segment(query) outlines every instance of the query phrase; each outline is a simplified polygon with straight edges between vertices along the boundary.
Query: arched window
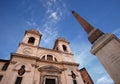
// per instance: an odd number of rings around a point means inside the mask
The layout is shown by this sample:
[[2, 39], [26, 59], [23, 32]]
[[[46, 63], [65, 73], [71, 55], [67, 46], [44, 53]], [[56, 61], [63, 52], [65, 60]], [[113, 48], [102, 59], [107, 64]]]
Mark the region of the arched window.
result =
[[51, 55], [47, 55], [47, 60], [53, 61], [53, 56]]
[[28, 41], [28, 43], [33, 44], [34, 44], [35, 40], [35, 38], [34, 37], [30, 37]]
[[45, 56], [44, 55], [41, 59], [45, 60]]
[[54, 56], [50, 55], [44, 55], [44, 57], [43, 55], [41, 59], [44, 60], [53, 61], [57, 62], [57, 60]]
[[66, 45], [61, 45], [63, 46], [63, 50], [66, 51], [67, 51], [67, 49]]
[[57, 62], [57, 60], [58, 59], [54, 58], [55, 62]]

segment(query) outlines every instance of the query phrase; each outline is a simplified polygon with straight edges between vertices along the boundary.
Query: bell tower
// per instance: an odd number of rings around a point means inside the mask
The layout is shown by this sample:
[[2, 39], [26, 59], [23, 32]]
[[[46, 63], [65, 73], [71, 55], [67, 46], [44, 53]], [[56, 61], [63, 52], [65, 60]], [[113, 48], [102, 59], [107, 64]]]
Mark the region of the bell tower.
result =
[[[19, 45], [17, 52], [17, 53], [22, 54], [29, 54], [27, 53], [32, 54], [34, 48], [38, 48], [39, 46], [40, 41], [42, 36], [38, 31], [34, 30], [30, 29], [32, 30], [29, 30], [25, 31], [24, 37], [22, 41]], [[35, 51], [35, 50], [34, 49], [34, 51]]]
[[65, 39], [60, 37], [58, 38], [57, 38], [54, 44], [53, 50], [58, 51], [60, 53], [62, 53], [62, 55], [60, 56], [63, 62], [70, 62], [75, 63], [74, 55], [72, 54], [71, 49], [69, 44], [71, 44]]
[[59, 37], [61, 38], [59, 38], [55, 41], [54, 48], [52, 49], [59, 51], [67, 53], [71, 53], [71, 48], [70, 50], [69, 42], [63, 38]]

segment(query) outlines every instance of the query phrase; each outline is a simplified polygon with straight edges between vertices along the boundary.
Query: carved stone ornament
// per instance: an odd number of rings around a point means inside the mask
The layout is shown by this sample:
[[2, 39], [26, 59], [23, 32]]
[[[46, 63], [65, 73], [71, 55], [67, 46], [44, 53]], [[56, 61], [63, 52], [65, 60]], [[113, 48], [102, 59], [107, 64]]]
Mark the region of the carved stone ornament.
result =
[[76, 77], [76, 75], [72, 70], [71, 73], [73, 75], [71, 75], [74, 80]]
[[38, 68], [39, 66], [35, 64], [31, 64], [32, 67]]
[[25, 72], [25, 65], [22, 65], [20, 69], [19, 68], [18, 73], [21, 77]]
[[16, 62], [18, 61], [12, 61], [9, 63], [14, 64], [18, 63]]

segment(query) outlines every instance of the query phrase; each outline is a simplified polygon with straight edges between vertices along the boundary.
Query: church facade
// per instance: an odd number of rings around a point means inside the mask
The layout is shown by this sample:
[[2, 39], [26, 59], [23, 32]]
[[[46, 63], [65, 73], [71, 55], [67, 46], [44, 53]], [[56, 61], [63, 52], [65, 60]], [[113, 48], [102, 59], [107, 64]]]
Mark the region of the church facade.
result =
[[[55, 42], [53, 49], [49, 49], [41, 47], [39, 47], [39, 44], [41, 40], [42, 35], [37, 31], [35, 30], [27, 30], [25, 33], [23, 40], [20, 43], [16, 53], [11, 53], [11, 59], [9, 60], [0, 60], [0, 70], [1, 68], [0, 75], [0, 84], [86, 84], [83, 82], [87, 82], [82, 79], [80, 72], [78, 68], [79, 64], [76, 63], [74, 59], [74, 56], [71, 51], [69, 44], [69, 42], [63, 38], [58, 38]], [[86, 83], [89, 84], [93, 84], [91, 83]]]

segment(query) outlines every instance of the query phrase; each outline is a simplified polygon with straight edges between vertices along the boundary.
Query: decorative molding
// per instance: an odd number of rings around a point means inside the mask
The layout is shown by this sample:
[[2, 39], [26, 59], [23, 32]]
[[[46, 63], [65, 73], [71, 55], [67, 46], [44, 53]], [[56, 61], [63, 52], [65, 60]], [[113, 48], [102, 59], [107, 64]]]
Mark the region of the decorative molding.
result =
[[52, 49], [42, 48], [44, 47], [40, 47], [37, 49], [42, 49], [50, 51], [54, 53], [54, 52], [62, 54], [61, 53], [63, 54], [74, 55], [74, 54], [67, 52], [59, 51]]
[[11, 53], [12, 58], [14, 56], [23, 58], [34, 59], [39, 59], [39, 57], [34, 56], [26, 55], [15, 53]]
[[23, 75], [25, 74], [26, 70], [25, 69], [25, 65], [22, 65], [18, 71], [18, 75], [22, 76]]
[[38, 48], [38, 46], [30, 45], [32, 44], [27, 44], [23, 42], [20, 43], [20, 44], [28, 46], [35, 48]]
[[65, 69], [61, 69], [55, 66], [48, 65], [48, 66], [39, 67], [38, 70], [39, 71], [51, 72], [62, 73], [62, 71]]
[[102, 48], [113, 39], [115, 39], [119, 41], [120, 42], [119, 38], [118, 40], [117, 37], [113, 34], [108, 34], [101, 36], [93, 45], [91, 51], [91, 53], [95, 55], [98, 51]]
[[32, 67], [38, 68], [39, 66], [35, 64], [31, 64]]
[[18, 61], [12, 61], [9, 63], [14, 64], [18, 63], [16, 62]]
[[14, 71], [18, 71], [21, 67], [23, 64], [25, 66], [25, 70], [26, 72], [30, 72], [31, 71], [31, 67], [30, 64], [22, 63], [18, 63], [14, 65], [13, 69]]

